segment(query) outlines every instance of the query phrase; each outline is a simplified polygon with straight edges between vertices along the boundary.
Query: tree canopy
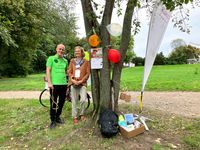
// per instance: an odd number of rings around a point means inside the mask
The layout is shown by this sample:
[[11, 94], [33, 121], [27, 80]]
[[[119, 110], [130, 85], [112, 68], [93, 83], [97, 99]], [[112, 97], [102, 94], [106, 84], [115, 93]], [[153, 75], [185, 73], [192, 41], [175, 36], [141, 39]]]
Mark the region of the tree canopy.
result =
[[200, 49], [190, 45], [185, 45], [187, 46], [180, 46], [176, 48], [170, 53], [169, 58], [171, 64], [185, 64], [187, 63], [187, 59], [199, 59], [200, 53]]
[[176, 39], [172, 41], [171, 44], [170, 44], [172, 49], [174, 49], [181, 46], [186, 46], [186, 42], [182, 39]]
[[[68, 50], [72, 48], [71, 43], [75, 43], [77, 39], [76, 34], [76, 27], [75, 23], [76, 19], [74, 15], [70, 10], [75, 4], [73, 0], [68, 1], [66, 0], [61, 0], [57, 1], [53, 0], [22, 0], [18, 1], [14, 0], [1, 0], [0, 3], [0, 61], [0, 75], [6, 76], [25, 75], [32, 70], [33, 62], [44, 54], [50, 54], [54, 53], [55, 48], [56, 44], [62, 43], [66, 45], [66, 49]], [[41, 58], [41, 59], [45, 59], [45, 56]], [[44, 64], [43, 67], [44, 70]]]

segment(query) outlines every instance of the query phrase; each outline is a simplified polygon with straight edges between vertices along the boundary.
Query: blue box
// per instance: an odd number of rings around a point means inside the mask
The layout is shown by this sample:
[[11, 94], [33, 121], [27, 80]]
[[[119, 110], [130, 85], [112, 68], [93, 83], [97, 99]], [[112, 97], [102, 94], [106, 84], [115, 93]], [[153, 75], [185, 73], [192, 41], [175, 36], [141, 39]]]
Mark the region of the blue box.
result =
[[124, 114], [124, 117], [128, 125], [129, 124], [133, 124], [134, 122], [134, 118], [133, 114]]

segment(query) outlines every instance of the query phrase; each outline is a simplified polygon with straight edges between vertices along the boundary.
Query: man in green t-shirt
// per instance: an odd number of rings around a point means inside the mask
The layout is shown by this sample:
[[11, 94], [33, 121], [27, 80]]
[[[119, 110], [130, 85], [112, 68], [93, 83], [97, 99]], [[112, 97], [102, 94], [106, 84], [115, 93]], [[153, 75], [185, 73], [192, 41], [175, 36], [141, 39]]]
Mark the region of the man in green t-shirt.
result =
[[[48, 86], [50, 89], [50, 96], [51, 94], [50, 103], [50, 118], [51, 120], [50, 129], [55, 128], [57, 124], [62, 124], [64, 123], [62, 119], [60, 117], [65, 100], [67, 84], [66, 75], [68, 64], [67, 60], [64, 58], [63, 57], [65, 47], [63, 44], [59, 44], [56, 48], [56, 53], [54, 56], [50, 56], [47, 61], [46, 66], [46, 73], [48, 82]], [[57, 100], [58, 98], [59, 96], [59, 100]]]

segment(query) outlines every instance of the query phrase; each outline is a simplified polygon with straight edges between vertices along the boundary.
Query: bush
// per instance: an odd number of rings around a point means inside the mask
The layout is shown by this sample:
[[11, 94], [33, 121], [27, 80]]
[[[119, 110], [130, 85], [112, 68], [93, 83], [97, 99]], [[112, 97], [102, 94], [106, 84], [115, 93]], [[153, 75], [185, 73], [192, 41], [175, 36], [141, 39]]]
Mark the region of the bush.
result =
[[40, 72], [45, 70], [46, 66], [46, 61], [47, 57], [46, 53], [41, 50], [36, 50], [33, 56], [31, 67], [34, 73], [35, 72]]
[[144, 66], [144, 58], [140, 57], [136, 57], [132, 59], [132, 63], [136, 64], [134, 65], [137, 66]]
[[187, 46], [181, 46], [174, 49], [169, 56], [168, 61], [167, 59], [167, 64], [185, 64], [187, 63], [187, 59], [195, 58], [199, 58], [198, 57], [200, 54], [200, 49], [197, 48], [189, 45]]
[[157, 53], [155, 60], [154, 65], [165, 65], [166, 63], [166, 59], [162, 52], [161, 51], [158, 55]]

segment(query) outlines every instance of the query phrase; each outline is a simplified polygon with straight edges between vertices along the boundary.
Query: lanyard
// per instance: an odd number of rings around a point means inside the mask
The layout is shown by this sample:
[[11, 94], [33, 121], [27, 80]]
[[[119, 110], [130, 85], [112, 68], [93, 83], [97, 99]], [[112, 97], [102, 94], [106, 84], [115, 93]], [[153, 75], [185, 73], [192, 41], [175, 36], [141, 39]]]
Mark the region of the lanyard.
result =
[[79, 60], [75, 59], [75, 63], [76, 69], [80, 68], [81, 64], [83, 63], [83, 59], [82, 58], [79, 62], [77, 61]]

